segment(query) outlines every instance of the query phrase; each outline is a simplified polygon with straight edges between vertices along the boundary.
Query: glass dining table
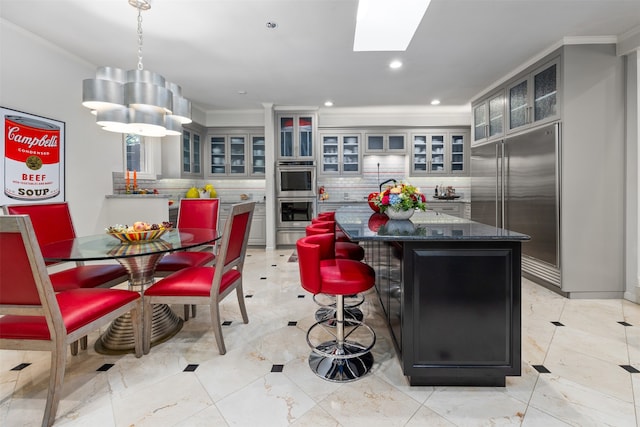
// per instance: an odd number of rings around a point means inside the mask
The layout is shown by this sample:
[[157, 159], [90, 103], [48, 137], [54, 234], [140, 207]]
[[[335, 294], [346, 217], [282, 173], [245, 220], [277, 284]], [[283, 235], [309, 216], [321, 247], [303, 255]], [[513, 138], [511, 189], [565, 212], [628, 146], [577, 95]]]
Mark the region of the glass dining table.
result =
[[[146, 287], [153, 283], [156, 265], [165, 254], [176, 251], [192, 249], [211, 244], [220, 238], [219, 232], [208, 229], [172, 228], [155, 240], [130, 242], [124, 243], [108, 233], [86, 236], [55, 242], [42, 246], [41, 250], [44, 260], [48, 262], [81, 262], [115, 260], [125, 268], [129, 275], [129, 289], [138, 291], [143, 295]], [[95, 349], [100, 354], [120, 354], [134, 352], [134, 342], [131, 316], [127, 314], [115, 320], [96, 342]], [[153, 306], [151, 340], [152, 346], [165, 341], [172, 337], [182, 328], [183, 320], [174, 313], [167, 304], [157, 304]]]

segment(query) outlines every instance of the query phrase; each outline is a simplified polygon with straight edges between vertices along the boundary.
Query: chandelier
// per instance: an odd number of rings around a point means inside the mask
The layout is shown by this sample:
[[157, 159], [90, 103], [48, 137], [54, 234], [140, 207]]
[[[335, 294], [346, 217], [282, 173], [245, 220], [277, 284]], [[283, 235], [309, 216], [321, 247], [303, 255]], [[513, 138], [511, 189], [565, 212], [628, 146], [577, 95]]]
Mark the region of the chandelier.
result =
[[151, 9], [148, 0], [128, 0], [130, 4], [138, 10], [138, 59], [137, 70], [124, 70], [119, 68], [104, 66], [97, 69], [95, 78], [83, 80], [83, 100], [82, 105], [92, 110], [96, 117], [96, 123], [107, 131], [156, 137], [182, 134], [182, 124], [191, 123], [191, 101], [181, 96], [181, 86], [167, 81], [159, 74], [143, 69], [142, 58], [142, 18], [141, 11]]

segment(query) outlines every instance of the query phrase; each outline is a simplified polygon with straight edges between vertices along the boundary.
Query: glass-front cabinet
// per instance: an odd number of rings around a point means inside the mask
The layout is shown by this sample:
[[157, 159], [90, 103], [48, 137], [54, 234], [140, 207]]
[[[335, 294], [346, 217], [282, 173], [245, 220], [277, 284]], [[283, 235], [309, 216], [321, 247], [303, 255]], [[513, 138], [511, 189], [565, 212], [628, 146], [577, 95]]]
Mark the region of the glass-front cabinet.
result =
[[502, 137], [504, 133], [504, 92], [503, 90], [498, 93], [483, 99], [479, 102], [474, 104], [473, 111], [473, 118], [474, 122], [473, 129], [473, 141], [476, 142]]
[[182, 163], [181, 170], [183, 176], [202, 175], [202, 163], [201, 159], [202, 151], [200, 134], [188, 129], [184, 129], [182, 136]]
[[406, 154], [407, 150], [406, 143], [406, 134], [401, 132], [390, 132], [386, 133], [380, 132], [382, 133], [369, 133], [365, 134], [365, 153], [370, 154]]
[[248, 138], [244, 135], [219, 135], [208, 135], [208, 145], [209, 161], [207, 174], [214, 177], [219, 176], [247, 176], [247, 171], [246, 167], [247, 161], [246, 142]]
[[212, 177], [264, 177], [265, 173], [265, 137], [257, 128], [253, 134], [251, 129], [227, 129], [214, 133], [210, 133], [207, 137], [206, 153], [208, 161], [206, 175]]
[[320, 173], [327, 175], [336, 175], [361, 174], [361, 135], [357, 133], [333, 133], [320, 134], [320, 148], [321, 152], [320, 157]]
[[252, 153], [251, 160], [251, 167], [250, 174], [256, 176], [264, 176], [265, 174], [266, 151], [265, 146], [265, 139], [263, 135], [250, 135], [251, 143], [251, 149]]
[[556, 120], [559, 116], [558, 81], [559, 69], [559, 60], [554, 60], [524, 76], [508, 86], [507, 91], [508, 106], [507, 110], [508, 126], [509, 131], [519, 130], [525, 127], [545, 121]]
[[469, 170], [469, 132], [465, 130], [453, 131], [431, 132], [422, 132], [416, 131], [411, 134], [411, 175], [415, 176], [424, 175], [468, 175]]
[[300, 159], [313, 160], [314, 154], [314, 144], [316, 124], [315, 114], [277, 114], [278, 130], [278, 158], [281, 160], [289, 160]]

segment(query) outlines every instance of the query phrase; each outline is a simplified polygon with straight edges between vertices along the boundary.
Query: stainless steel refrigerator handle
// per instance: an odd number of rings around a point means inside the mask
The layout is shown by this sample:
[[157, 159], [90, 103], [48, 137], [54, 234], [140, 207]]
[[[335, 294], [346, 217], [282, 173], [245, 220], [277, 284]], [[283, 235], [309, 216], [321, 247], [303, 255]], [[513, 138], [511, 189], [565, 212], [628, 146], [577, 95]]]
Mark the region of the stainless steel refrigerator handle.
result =
[[505, 141], [501, 139], [499, 147], [500, 169], [500, 173], [499, 175], [501, 182], [500, 181], [501, 196], [498, 200], [500, 201], [500, 205], [499, 214], [501, 216], [499, 224], [501, 228], [506, 228], [505, 220], [506, 216], [505, 210], [506, 206], [505, 196], [506, 192], [506, 174], [505, 161]]

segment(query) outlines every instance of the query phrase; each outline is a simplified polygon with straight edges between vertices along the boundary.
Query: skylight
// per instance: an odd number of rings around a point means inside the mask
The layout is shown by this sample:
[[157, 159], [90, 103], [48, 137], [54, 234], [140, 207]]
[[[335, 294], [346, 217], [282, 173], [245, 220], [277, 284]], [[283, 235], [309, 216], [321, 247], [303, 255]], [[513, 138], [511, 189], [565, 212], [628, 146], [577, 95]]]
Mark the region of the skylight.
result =
[[358, 51], [405, 51], [409, 44], [428, 7], [431, 0], [359, 0], [353, 50]]

